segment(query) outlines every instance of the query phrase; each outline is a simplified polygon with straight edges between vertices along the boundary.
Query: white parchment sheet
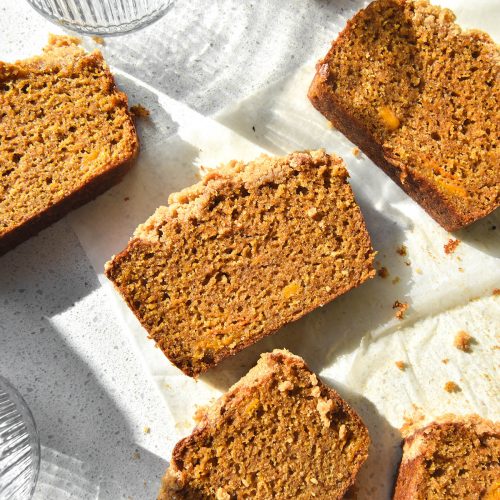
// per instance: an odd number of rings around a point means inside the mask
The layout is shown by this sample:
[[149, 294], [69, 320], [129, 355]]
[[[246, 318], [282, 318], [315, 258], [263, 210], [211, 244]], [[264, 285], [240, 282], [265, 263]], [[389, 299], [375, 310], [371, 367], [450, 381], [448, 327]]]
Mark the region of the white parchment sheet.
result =
[[[314, 72], [314, 60], [325, 54], [327, 47], [319, 47], [310, 64], [231, 107], [215, 119], [206, 118], [130, 76], [117, 71], [119, 84], [152, 112], [150, 118], [138, 121], [143, 146], [138, 161], [123, 182], [70, 216], [71, 223], [122, 318], [124, 338], [131, 337], [164, 398], [173, 423], [170, 443], [166, 443], [167, 452], [191, 428], [194, 409], [219, 395], [253, 365], [261, 352], [284, 346], [300, 356], [359, 411], [370, 430], [373, 443], [371, 455], [358, 480], [358, 498], [389, 498], [400, 454], [399, 429], [405, 418], [419, 412], [430, 418], [447, 412], [462, 413], [476, 412], [491, 419], [500, 419], [499, 384], [500, 305], [492, 290], [500, 287], [500, 219], [498, 212], [457, 233], [448, 234], [362, 154], [355, 157], [352, 144], [339, 133], [328, 128], [325, 120], [309, 103], [305, 95]], [[377, 256], [377, 268], [386, 267], [389, 276], [379, 276], [227, 361], [195, 382], [173, 367], [153, 343], [102, 274], [105, 261], [124, 248], [135, 227], [167, 200], [169, 194], [197, 181], [200, 164], [212, 167], [231, 159], [249, 160], [264, 151], [276, 154], [322, 147], [345, 158], [355, 196], [365, 217]], [[498, 40], [499, 29], [491, 20], [500, 18], [500, 3], [492, 1], [477, 3], [450, 1], [440, 3], [452, 6], [465, 26], [485, 28]], [[459, 351], [452, 342], [460, 329], [475, 337], [470, 354]], [[396, 319], [393, 305], [396, 300], [409, 305], [403, 319]], [[443, 389], [446, 381], [455, 381], [461, 391], [450, 394]], [[461, 240], [454, 252], [447, 254], [444, 248], [450, 239]], [[394, 362], [403, 361], [407, 368], [401, 371]], [[405, 256], [396, 251], [405, 245]]]

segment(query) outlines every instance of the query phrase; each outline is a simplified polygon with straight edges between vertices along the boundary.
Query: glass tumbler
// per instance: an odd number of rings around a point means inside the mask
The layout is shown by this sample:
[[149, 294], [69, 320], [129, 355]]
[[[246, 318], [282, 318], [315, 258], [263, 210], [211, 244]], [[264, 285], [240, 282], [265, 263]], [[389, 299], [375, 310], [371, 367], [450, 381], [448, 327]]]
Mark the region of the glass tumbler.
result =
[[4, 378], [0, 375], [0, 499], [23, 500], [31, 498], [35, 488], [40, 466], [40, 445], [38, 433], [31, 413], [23, 398], [13, 386]]
[[165, 14], [173, 0], [28, 0], [29, 4], [42, 15], [51, 21], [70, 29], [86, 34], [105, 35], [117, 35], [139, 29], [150, 24]]

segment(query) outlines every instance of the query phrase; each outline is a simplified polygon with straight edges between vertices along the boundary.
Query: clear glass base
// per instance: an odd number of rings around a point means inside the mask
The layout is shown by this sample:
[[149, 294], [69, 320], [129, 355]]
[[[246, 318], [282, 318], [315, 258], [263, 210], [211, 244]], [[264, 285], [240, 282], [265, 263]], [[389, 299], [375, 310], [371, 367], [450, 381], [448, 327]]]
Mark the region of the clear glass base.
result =
[[36, 484], [40, 467], [40, 444], [38, 434], [32, 414], [19, 392], [4, 378], [0, 376], [0, 498], [16, 500], [27, 499], [32, 497]]
[[64, 27], [84, 34], [109, 36], [118, 35], [137, 30], [146, 26], [161, 18], [172, 5], [173, 0], [26, 0], [34, 9], [50, 21]]

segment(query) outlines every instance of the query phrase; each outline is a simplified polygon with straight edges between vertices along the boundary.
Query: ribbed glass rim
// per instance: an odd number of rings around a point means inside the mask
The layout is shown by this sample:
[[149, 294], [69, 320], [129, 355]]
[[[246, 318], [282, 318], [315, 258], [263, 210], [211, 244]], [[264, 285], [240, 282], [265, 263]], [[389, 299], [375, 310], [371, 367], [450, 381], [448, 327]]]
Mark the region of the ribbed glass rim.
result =
[[40, 471], [41, 455], [41, 448], [39, 435], [35, 420], [31, 411], [24, 398], [14, 386], [4, 377], [0, 374], [0, 391], [5, 392], [21, 415], [29, 420], [29, 422], [25, 424], [27, 428], [31, 427], [33, 432], [32, 440], [32, 447], [31, 454], [33, 463], [34, 473], [32, 477], [32, 482], [29, 494], [29, 498], [32, 498], [36, 487]]
[[26, 0], [29, 5], [38, 13], [51, 22], [55, 24], [86, 35], [118, 36], [136, 31], [148, 26], [162, 18], [171, 7], [174, 0], [164, 0], [164, 4], [144, 15], [132, 21], [116, 24], [109, 23], [105, 24], [90, 24], [65, 18], [62, 13], [59, 16], [43, 8], [37, 0]]

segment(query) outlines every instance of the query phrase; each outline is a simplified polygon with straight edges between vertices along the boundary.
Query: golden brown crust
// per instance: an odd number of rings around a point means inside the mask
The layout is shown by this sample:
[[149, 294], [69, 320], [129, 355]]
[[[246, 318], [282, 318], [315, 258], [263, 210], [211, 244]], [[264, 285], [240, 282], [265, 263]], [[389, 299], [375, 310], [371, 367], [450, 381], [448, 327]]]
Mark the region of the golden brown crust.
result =
[[373, 253], [362, 215], [354, 201], [351, 189], [346, 181], [347, 173], [340, 159], [320, 151], [295, 153], [282, 158], [263, 157], [246, 165], [235, 162], [209, 173], [203, 181], [171, 196], [169, 207], [160, 207], [152, 217], [137, 229], [127, 248], [106, 264], [106, 273], [150, 335], [173, 363], [190, 376], [195, 376], [264, 337], [360, 284], [375, 273], [372, 267]]
[[426, 424], [418, 423], [404, 430], [403, 454], [395, 487], [394, 500], [407, 500], [459, 498], [481, 499], [496, 482], [500, 481], [500, 467], [498, 463], [500, 450], [500, 423], [481, 418], [477, 415], [459, 416], [448, 414]]
[[[493, 171], [489, 176], [497, 176], [496, 193], [489, 202], [474, 203], [469, 200], [466, 203], [461, 195], [444, 194], [438, 185], [429, 175], [425, 175], [414, 165], [419, 163], [410, 159], [403, 161], [394, 154], [395, 148], [389, 133], [387, 138], [382, 141], [374, 131], [375, 126], [366, 119], [360, 119], [359, 112], [352, 109], [345, 98], [339, 99], [337, 88], [344, 87], [350, 83], [335, 80], [330, 68], [344, 64], [352, 64], [354, 73], [361, 75], [363, 70], [359, 65], [369, 68], [371, 63], [368, 53], [347, 59], [348, 63], [335, 59], [344, 47], [349, 48], [352, 40], [356, 39], [362, 22], [373, 17], [381, 17], [384, 9], [392, 14], [397, 10], [406, 11], [404, 16], [410, 16], [410, 12], [420, 12], [414, 17], [420, 22], [426, 23], [426, 27], [436, 25], [433, 29], [450, 32], [450, 36], [459, 39], [466, 36], [485, 47], [485, 52], [493, 52], [490, 56], [493, 74], [498, 70], [498, 50], [487, 35], [479, 32], [461, 32], [459, 27], [453, 23], [454, 17], [450, 11], [430, 6], [426, 1], [396, 0], [377, 0], [361, 11], [352, 19], [334, 42], [328, 54], [317, 64], [317, 72], [309, 89], [308, 96], [314, 106], [339, 130], [362, 149], [372, 161], [376, 164], [416, 201], [439, 223], [446, 229], [450, 231], [456, 230], [469, 224], [493, 211], [499, 205], [498, 190], [498, 168], [493, 165]], [[396, 135], [401, 128], [400, 120], [389, 110], [388, 128]], [[446, 160], [427, 154], [425, 161], [449, 177], [455, 175], [443, 171], [439, 163]], [[389, 90], [380, 90], [386, 94], [382, 99], [404, 101], [400, 96], [388, 96]], [[418, 94], [408, 96], [406, 107], [419, 101]], [[396, 56], [388, 54], [386, 62], [388, 74]], [[421, 142], [433, 141], [422, 132]], [[406, 17], [403, 22], [390, 19], [388, 22], [412, 23]], [[398, 68], [401, 80], [405, 78], [404, 69]], [[464, 189], [460, 186], [452, 188], [461, 193]], [[408, 67], [414, 66], [414, 61], [409, 59]], [[410, 77], [419, 79], [423, 74], [417, 74]], [[404, 156], [408, 157], [413, 152], [407, 150]], [[365, 107], [369, 109], [372, 103], [365, 102]], [[491, 123], [495, 123], [495, 117], [490, 116]], [[378, 86], [370, 81], [366, 85]], [[358, 63], [366, 57], [366, 63]], [[493, 133], [492, 142], [497, 140]], [[404, 35], [409, 40], [412, 35]], [[410, 43], [418, 45], [413, 39]], [[491, 155], [492, 159], [495, 154], [494, 149]], [[483, 128], [488, 129], [486, 122]], [[394, 117], [394, 123], [389, 119]], [[375, 120], [377, 114], [374, 110]]]
[[[119, 181], [131, 166], [138, 149], [137, 134], [128, 110], [127, 97], [117, 89], [113, 78], [100, 52], [87, 53], [79, 47], [76, 38], [51, 35], [42, 55], [12, 64], [0, 63], [0, 115], [4, 118], [0, 123], [0, 155], [3, 159], [0, 193], [0, 205], [4, 216], [0, 223], [0, 255], [7, 251], [63, 216], [70, 210], [92, 199]], [[88, 96], [82, 92], [92, 92], [92, 85], [96, 85], [96, 94]]]
[[[224, 416], [234, 411], [239, 414], [245, 413], [254, 400], [255, 388], [261, 387], [273, 380], [275, 388], [282, 393], [294, 393], [296, 381], [293, 374], [302, 372], [304, 377], [308, 382], [309, 390], [318, 403], [313, 405], [320, 414], [320, 418], [317, 424], [332, 428], [339, 423], [335, 416], [329, 413], [331, 408], [336, 408], [335, 415], [342, 415], [339, 429], [345, 429], [338, 434], [331, 434], [337, 439], [345, 439], [345, 433], [357, 432], [358, 447], [355, 458], [339, 483], [335, 488], [322, 484], [321, 476], [315, 479], [299, 493], [293, 490], [272, 492], [286, 498], [310, 498], [312, 492], [316, 498], [341, 498], [354, 481], [361, 466], [367, 458], [370, 440], [367, 429], [357, 414], [334, 390], [323, 385], [309, 369], [302, 359], [285, 350], [274, 350], [273, 352], [263, 354], [257, 365], [214, 404], [208, 408], [190, 436], [178, 442], [174, 449], [170, 466], [163, 478], [158, 500], [189, 498], [189, 499], [205, 499], [210, 497], [198, 483], [195, 487], [192, 475], [185, 467], [187, 450], [197, 449], [211, 439], [212, 435], [219, 434], [225, 430], [220, 423]], [[216, 498], [232, 498], [236, 495], [248, 495], [248, 489], [251, 485], [243, 483], [240, 491], [234, 491], [227, 476], [227, 484], [217, 485]], [[293, 471], [289, 480], [292, 484], [301, 471], [307, 473], [312, 464], [306, 462], [295, 462], [291, 457], [289, 467]], [[276, 429], [269, 429], [272, 439], [284, 441], [290, 437], [276, 423]], [[225, 463], [219, 458], [218, 467], [241, 467], [242, 472], [245, 466], [244, 458], [240, 457], [241, 462]], [[303, 426], [313, 426], [311, 415], [302, 414]], [[272, 483], [278, 478], [262, 477], [258, 479]], [[210, 481], [217, 481], [213, 471], [206, 477]], [[337, 463], [324, 464], [334, 470]], [[262, 489], [253, 497], [262, 498]], [[260, 450], [251, 449], [252, 455]], [[331, 438], [327, 433], [323, 439]], [[207, 483], [205, 490], [212, 486]]]

